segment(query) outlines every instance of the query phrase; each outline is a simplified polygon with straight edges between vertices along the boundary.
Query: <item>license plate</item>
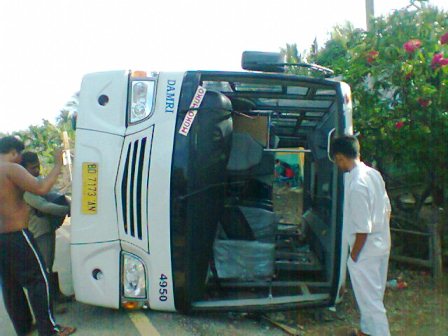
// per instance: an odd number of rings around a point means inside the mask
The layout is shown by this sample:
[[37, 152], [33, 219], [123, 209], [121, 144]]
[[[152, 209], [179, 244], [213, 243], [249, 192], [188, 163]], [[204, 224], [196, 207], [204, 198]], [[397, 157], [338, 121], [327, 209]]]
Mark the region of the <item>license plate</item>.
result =
[[97, 210], [98, 180], [98, 163], [84, 162], [82, 166], [82, 214], [96, 214]]

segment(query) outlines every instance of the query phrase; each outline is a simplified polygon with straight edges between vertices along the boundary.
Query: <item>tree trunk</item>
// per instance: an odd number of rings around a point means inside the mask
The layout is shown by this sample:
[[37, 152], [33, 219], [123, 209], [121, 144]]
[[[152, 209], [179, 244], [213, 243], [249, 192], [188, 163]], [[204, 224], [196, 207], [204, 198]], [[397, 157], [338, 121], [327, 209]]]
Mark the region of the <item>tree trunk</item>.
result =
[[435, 284], [438, 286], [442, 285], [443, 281], [443, 269], [442, 236], [443, 231], [441, 230], [442, 226], [441, 224], [443, 220], [443, 209], [434, 204], [432, 208], [432, 215], [428, 223], [431, 236], [430, 243], [430, 254], [433, 267], [433, 276]]
[[417, 203], [415, 208], [414, 211], [415, 211], [414, 214], [415, 218], [419, 218], [420, 212], [421, 210], [424, 205], [425, 200], [433, 193], [433, 183], [431, 182], [429, 183], [428, 183], [424, 190], [417, 199]]

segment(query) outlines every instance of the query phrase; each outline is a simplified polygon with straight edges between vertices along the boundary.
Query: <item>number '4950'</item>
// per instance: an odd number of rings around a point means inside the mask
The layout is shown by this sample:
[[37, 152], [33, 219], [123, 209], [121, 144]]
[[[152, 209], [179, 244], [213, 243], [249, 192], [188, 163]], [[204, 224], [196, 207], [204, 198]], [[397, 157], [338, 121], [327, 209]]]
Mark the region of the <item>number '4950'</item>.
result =
[[168, 296], [168, 291], [167, 286], [168, 288], [168, 281], [167, 283], [168, 278], [166, 275], [162, 274], [161, 273], [159, 284], [159, 301], [164, 302], [168, 300], [167, 294]]

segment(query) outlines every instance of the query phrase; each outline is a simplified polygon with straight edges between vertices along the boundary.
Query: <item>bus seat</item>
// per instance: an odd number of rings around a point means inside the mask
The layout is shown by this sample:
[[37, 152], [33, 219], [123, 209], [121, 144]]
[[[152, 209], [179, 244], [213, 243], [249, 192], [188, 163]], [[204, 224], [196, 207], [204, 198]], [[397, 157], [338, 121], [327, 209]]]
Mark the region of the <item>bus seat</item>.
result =
[[275, 244], [258, 242], [258, 241], [222, 240], [216, 240], [214, 246], [215, 265], [217, 273], [218, 279], [235, 279], [249, 281], [261, 279], [271, 279], [274, 273], [275, 257]]
[[225, 206], [222, 217], [220, 223], [226, 239], [235, 240], [247, 240], [251, 241], [255, 240], [255, 236], [249, 223], [240, 208], [236, 206]]
[[249, 178], [254, 178], [268, 184], [272, 184], [272, 180], [268, 177], [273, 175], [273, 172], [275, 159], [273, 154], [268, 152], [263, 152], [263, 146], [256, 141], [249, 133], [240, 133], [234, 132], [232, 136], [232, 145], [229, 160], [227, 166], [230, 176]]
[[262, 242], [266, 242], [273, 243], [275, 240], [275, 236], [277, 229], [277, 218], [274, 212], [266, 210], [261, 208], [249, 207], [242, 207], [241, 205], [240, 209], [248, 223], [253, 233], [256, 240]]
[[221, 221], [221, 226], [228, 240], [255, 240], [262, 242], [273, 243], [275, 240], [275, 236], [277, 228], [277, 219], [275, 213], [265, 209], [253, 207], [235, 206], [230, 207], [225, 207]]
[[[192, 300], [202, 299], [205, 291], [205, 282], [210, 261], [213, 257], [213, 244], [217, 231], [223, 209], [225, 204], [227, 176], [226, 168], [230, 151], [233, 126], [231, 115], [232, 107], [229, 99], [221, 93], [208, 90], [202, 103], [188, 137], [181, 136], [176, 146], [179, 153], [174, 153], [179, 169], [183, 169], [177, 174], [188, 178], [184, 180], [180, 179], [174, 180], [178, 185], [184, 182], [183, 191], [187, 198], [177, 204], [179, 216], [176, 220], [185, 221], [182, 229], [178, 226], [178, 235], [188, 237], [188, 258], [195, 262], [188, 262], [188, 283], [190, 287]], [[188, 161], [188, 165], [181, 164]]]
[[263, 153], [263, 147], [247, 133], [238, 133], [234, 132], [232, 138], [232, 148], [230, 154], [229, 160], [227, 166], [227, 170], [239, 172], [248, 170], [253, 167], [257, 165], [261, 162]]

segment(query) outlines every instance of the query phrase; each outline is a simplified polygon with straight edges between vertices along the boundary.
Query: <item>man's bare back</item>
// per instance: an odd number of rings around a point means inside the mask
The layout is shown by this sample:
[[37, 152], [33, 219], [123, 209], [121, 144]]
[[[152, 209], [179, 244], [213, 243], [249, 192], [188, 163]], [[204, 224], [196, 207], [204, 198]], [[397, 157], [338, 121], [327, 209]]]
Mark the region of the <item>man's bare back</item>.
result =
[[18, 188], [11, 180], [9, 176], [15, 172], [13, 165], [18, 165], [14, 163], [0, 163], [0, 233], [19, 231], [27, 227], [28, 223], [28, 215], [29, 209], [23, 199], [23, 191]]
[[10, 159], [9, 155], [0, 155], [0, 233], [20, 231], [28, 226], [28, 217], [29, 209], [23, 199], [23, 192], [28, 191], [40, 195], [47, 194], [55, 182], [60, 172], [62, 165], [62, 155], [60, 151], [56, 151], [55, 158], [56, 165], [50, 173], [45, 179], [39, 181], [34, 177], [24, 168]]

